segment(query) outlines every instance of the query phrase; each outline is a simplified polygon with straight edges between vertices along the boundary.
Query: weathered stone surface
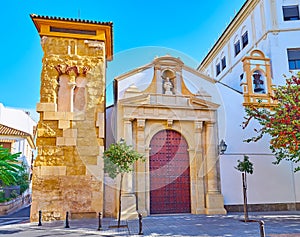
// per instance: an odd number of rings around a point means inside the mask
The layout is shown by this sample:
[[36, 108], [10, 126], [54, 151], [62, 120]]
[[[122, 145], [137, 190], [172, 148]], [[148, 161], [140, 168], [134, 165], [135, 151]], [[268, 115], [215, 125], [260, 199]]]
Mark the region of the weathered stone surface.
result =
[[[33, 176], [31, 221], [38, 221], [38, 211], [41, 210], [43, 215], [43, 221], [60, 220], [64, 219], [66, 210], [72, 213], [96, 213], [103, 210], [103, 167], [99, 165], [99, 155], [103, 149], [104, 139], [98, 139], [98, 132], [96, 126], [97, 112], [104, 112], [105, 106], [104, 100], [105, 86], [105, 63], [104, 47], [90, 47], [92, 40], [89, 44], [83, 40], [57, 37], [43, 37], [42, 42], [44, 53], [41, 81], [41, 99], [37, 107], [40, 113], [40, 120], [38, 126], [38, 134], [37, 138], [38, 154], [34, 165]], [[75, 78], [79, 77], [88, 82], [80, 89], [85, 90], [85, 104], [81, 101], [80, 108], [84, 110], [72, 112], [72, 101], [68, 101], [70, 111], [62, 111], [58, 104], [63, 103], [59, 95], [59, 82], [63, 75], [63, 80], [69, 80], [69, 84], [65, 84], [65, 90], [75, 90], [75, 83], [80, 81]], [[95, 167], [96, 172], [88, 172], [87, 167]], [[72, 97], [73, 91], [68, 91]]]

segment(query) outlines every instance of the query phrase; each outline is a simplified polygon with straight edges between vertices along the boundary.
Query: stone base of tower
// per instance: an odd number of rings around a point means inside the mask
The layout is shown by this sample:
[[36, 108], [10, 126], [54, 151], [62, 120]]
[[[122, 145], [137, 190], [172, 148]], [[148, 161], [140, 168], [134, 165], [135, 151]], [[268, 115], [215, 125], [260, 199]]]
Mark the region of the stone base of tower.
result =
[[224, 199], [222, 194], [218, 193], [209, 193], [207, 194], [206, 195], [206, 214], [212, 215], [221, 214], [225, 214], [227, 213], [224, 207]]
[[32, 199], [30, 222], [37, 222], [39, 219], [39, 211], [42, 211], [42, 221], [64, 220], [66, 217], [66, 212], [69, 212], [70, 217], [72, 218], [76, 216], [83, 218], [87, 216], [91, 217], [91, 213], [94, 213], [94, 218], [96, 218], [96, 213], [103, 211], [103, 192], [102, 188], [103, 186], [102, 181], [100, 181], [91, 176], [52, 176], [42, 177], [44, 176], [37, 177], [36, 174], [33, 178]]

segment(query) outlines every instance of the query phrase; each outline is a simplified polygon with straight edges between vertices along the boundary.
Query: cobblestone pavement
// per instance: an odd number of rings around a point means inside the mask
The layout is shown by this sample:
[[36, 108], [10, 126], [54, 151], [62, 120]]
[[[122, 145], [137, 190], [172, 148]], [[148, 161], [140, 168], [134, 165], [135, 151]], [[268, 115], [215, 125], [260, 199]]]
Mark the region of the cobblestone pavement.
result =
[[[207, 237], [260, 237], [260, 227], [258, 222], [243, 222], [243, 213], [230, 213], [227, 215], [217, 215], [213, 216], [185, 214], [187, 215], [154, 215], [143, 218], [143, 235], [151, 237], [162, 236], [173, 236], [177, 237], [182, 236], [186, 237], [190, 236]], [[65, 228], [65, 223], [61, 221], [45, 223], [41, 226], [37, 226], [37, 223], [29, 223], [14, 225], [0, 226], [0, 236], [6, 236], [17, 237], [22, 236], [26, 237], [63, 236], [69, 237], [82, 236], [139, 236], [139, 225], [138, 220], [132, 220], [127, 222], [122, 221], [123, 228], [111, 228], [117, 224], [115, 219], [104, 218], [102, 221], [102, 230], [98, 231], [98, 219], [69, 220], [70, 228]], [[250, 220], [264, 220], [266, 237], [300, 237], [300, 212], [291, 212], [287, 213], [274, 212], [270, 213], [249, 213]]]

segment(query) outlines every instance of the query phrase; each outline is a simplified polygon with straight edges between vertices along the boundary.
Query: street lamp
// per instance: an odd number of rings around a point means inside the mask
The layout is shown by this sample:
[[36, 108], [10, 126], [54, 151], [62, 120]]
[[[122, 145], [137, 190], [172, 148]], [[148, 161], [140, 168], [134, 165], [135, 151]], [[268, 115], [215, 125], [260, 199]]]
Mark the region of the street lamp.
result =
[[219, 153], [220, 155], [224, 154], [224, 153], [226, 150], [227, 149], [227, 145], [223, 139], [220, 141], [219, 148]]

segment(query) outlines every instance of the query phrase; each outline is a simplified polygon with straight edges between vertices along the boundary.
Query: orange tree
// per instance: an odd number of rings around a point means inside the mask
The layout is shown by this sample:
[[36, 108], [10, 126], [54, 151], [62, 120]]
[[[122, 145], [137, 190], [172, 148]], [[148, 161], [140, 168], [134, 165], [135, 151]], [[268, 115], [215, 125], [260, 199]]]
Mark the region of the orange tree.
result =
[[[270, 148], [276, 158], [274, 164], [278, 164], [283, 160], [289, 160], [297, 164], [300, 160], [300, 89], [300, 72], [296, 75], [286, 79], [286, 84], [278, 87], [274, 89], [274, 95], [273, 100], [277, 101], [277, 105], [273, 108], [271, 110], [263, 107], [245, 107], [246, 115], [242, 128], [246, 128], [252, 119], [256, 120], [261, 125], [259, 129], [255, 129], [257, 135], [244, 141], [247, 142], [255, 142], [262, 138], [266, 134], [270, 135], [271, 138], [270, 143]], [[295, 172], [300, 170], [300, 165], [295, 168]]]
[[113, 178], [113, 179], [117, 177], [118, 174], [120, 174], [119, 203], [118, 222], [118, 227], [120, 227], [121, 211], [121, 198], [122, 186], [123, 178], [125, 173], [128, 173], [133, 171], [133, 164], [138, 160], [145, 161], [145, 160], [144, 156], [135, 151], [132, 146], [126, 144], [126, 143], [122, 138], [121, 141], [110, 145], [108, 149], [104, 151], [103, 155], [104, 161], [104, 172], [108, 173], [109, 177]]

